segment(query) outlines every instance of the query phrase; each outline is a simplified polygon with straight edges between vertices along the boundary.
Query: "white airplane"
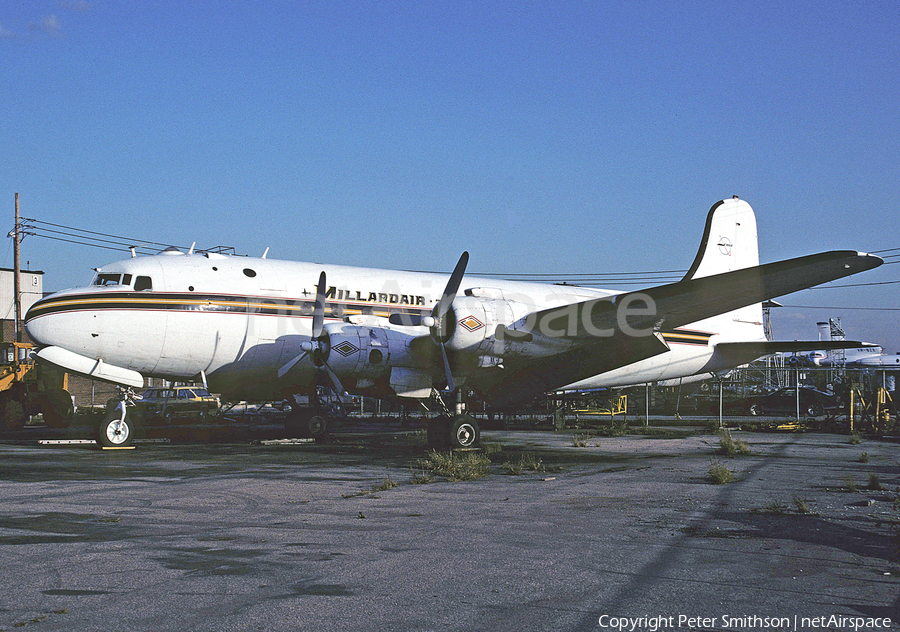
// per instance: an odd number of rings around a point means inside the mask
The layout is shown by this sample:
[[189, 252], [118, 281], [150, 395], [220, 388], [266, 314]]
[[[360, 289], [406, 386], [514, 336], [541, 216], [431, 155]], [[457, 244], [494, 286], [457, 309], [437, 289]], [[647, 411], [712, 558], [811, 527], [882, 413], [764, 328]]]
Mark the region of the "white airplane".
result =
[[[39, 361], [130, 388], [142, 388], [146, 377], [202, 381], [226, 400], [272, 400], [310, 392], [315, 403], [316, 385], [332, 384], [334, 391], [415, 399], [435, 398], [444, 413], [428, 424], [431, 445], [463, 447], [478, 443], [478, 422], [465, 413], [464, 394], [473, 391], [498, 408], [556, 389], [638, 384], [726, 370], [775, 351], [798, 350], [798, 344], [765, 341], [760, 302], [877, 267], [882, 259], [853, 251], [832, 251], [759, 266], [755, 215], [747, 203], [736, 198], [717, 202], [708, 215], [702, 242], [692, 266], [681, 281], [634, 292], [463, 277], [469, 254], [464, 253], [450, 276], [412, 272], [292, 262], [169, 249], [155, 256], [134, 257], [99, 267], [90, 286], [58, 292], [37, 302], [26, 314], [27, 332], [40, 348], [35, 354]], [[122, 414], [108, 414], [98, 434], [102, 444], [119, 447], [133, 441], [133, 425], [122, 404]], [[327, 419], [314, 407], [308, 411], [295, 406], [293, 420], [316, 438], [327, 432]]]
[[[861, 343], [843, 349], [841, 360], [845, 366], [853, 368], [900, 368], [900, 354], [892, 356], [884, 353], [883, 347], [872, 343]], [[808, 354], [808, 359], [813, 365], [825, 367], [834, 365], [839, 357], [832, 353], [833, 348], [818, 349]], [[833, 341], [831, 323], [827, 321], [817, 323], [819, 334], [819, 340], [828, 343]]]

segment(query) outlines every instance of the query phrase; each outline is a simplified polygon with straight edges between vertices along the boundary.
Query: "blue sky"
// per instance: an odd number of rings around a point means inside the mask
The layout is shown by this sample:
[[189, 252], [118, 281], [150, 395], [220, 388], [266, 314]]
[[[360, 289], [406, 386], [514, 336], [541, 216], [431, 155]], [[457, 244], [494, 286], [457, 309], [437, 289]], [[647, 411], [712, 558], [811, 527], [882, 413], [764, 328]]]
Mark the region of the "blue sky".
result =
[[[900, 247], [894, 186], [900, 181], [900, 7], [896, 2], [292, 2], [32, 1], [0, 4], [0, 139], [0, 193], [11, 227], [15, 191], [25, 217], [164, 243], [234, 246], [239, 253], [291, 259], [449, 272], [462, 250], [471, 251], [470, 272], [591, 273], [687, 269], [696, 251], [707, 211], [716, 200], [739, 194], [757, 213], [763, 262], [832, 249], [880, 250]], [[816, 338], [815, 321], [839, 316], [848, 334], [900, 351], [900, 283], [810, 290], [782, 299], [783, 304], [824, 309], [783, 308], [772, 316], [780, 339]], [[114, 252], [29, 236], [23, 243], [23, 261], [45, 272], [45, 290], [84, 285], [94, 266], [122, 257]], [[897, 265], [832, 285], [900, 281]], [[11, 246], [0, 265], [12, 266]]]

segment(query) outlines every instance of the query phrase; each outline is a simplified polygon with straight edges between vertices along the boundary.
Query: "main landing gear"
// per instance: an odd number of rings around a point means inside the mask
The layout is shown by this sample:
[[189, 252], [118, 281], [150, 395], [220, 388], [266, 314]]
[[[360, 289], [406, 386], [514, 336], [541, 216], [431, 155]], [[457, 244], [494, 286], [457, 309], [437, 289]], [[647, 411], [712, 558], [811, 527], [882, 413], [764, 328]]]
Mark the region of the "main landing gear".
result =
[[301, 407], [295, 398], [285, 422], [286, 431], [293, 437], [302, 438], [312, 438], [318, 443], [328, 441], [330, 419], [336, 419], [346, 418], [347, 414], [340, 397], [325, 387], [314, 387], [309, 394], [309, 407]]
[[480, 428], [477, 421], [467, 413], [454, 416], [443, 415], [433, 419], [427, 424], [427, 439], [429, 448], [441, 451], [472, 448], [478, 446], [480, 439]]

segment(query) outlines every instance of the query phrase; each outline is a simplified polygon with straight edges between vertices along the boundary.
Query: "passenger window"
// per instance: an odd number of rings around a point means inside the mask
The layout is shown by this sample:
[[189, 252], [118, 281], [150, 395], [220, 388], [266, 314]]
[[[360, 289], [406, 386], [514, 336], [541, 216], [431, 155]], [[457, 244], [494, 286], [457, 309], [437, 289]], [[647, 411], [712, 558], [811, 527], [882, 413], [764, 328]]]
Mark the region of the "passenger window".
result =
[[138, 276], [135, 282], [135, 286], [134, 287], [135, 291], [152, 290], [152, 281], [151, 277], [145, 276]]
[[130, 274], [124, 274], [122, 278], [122, 285], [129, 286], [131, 285], [132, 279], [132, 275]]
[[190, 395], [189, 391], [185, 390], [182, 390], [178, 392], [178, 399], [189, 399]]

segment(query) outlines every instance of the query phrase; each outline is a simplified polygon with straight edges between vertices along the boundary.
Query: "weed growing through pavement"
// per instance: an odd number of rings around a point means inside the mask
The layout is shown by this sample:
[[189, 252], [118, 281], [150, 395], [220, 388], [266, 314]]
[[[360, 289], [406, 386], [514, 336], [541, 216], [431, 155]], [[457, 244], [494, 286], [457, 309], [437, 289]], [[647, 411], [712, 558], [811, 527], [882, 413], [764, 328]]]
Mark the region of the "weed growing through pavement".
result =
[[850, 435], [849, 439], [849, 443], [853, 445], [857, 445], [861, 443], [862, 440], [858, 432], [854, 432]]
[[587, 447], [587, 435], [574, 435], [573, 438], [573, 446], [580, 448]]
[[432, 472], [434, 476], [443, 476], [453, 481], [464, 481], [480, 479], [488, 475], [491, 462], [487, 456], [479, 453], [467, 453], [461, 456], [451, 452], [439, 452], [434, 450], [429, 452], [426, 458], [418, 461], [417, 466], [422, 469]]
[[729, 430], [721, 430], [720, 445], [718, 453], [728, 457], [732, 458], [738, 455], [745, 456], [751, 454], [752, 450], [746, 442], [738, 440], [734, 440]]
[[511, 460], [504, 463], [502, 467], [507, 474], [514, 475], [519, 475], [526, 471], [537, 472], [544, 472], [545, 468], [541, 460], [531, 453], [524, 453], [515, 461]]
[[399, 486], [399, 483], [396, 482], [388, 475], [381, 484], [374, 486], [372, 492], [382, 492]]
[[868, 478], [867, 489], [874, 491], [882, 490], [883, 487], [877, 474], [873, 472], [868, 472]]
[[848, 474], [844, 479], [844, 487], [845, 491], [850, 492], [858, 492], [858, 487], [853, 476]]
[[710, 464], [708, 471], [707, 477], [710, 482], [717, 485], [726, 484], [734, 481], [734, 477], [733, 472], [726, 467], [721, 461], [713, 460]]
[[766, 513], [776, 515], [784, 515], [788, 513], [788, 509], [787, 505], [777, 501], [773, 501], [768, 503], [763, 510]]
[[858, 462], [863, 463], [868, 463], [869, 459], [869, 456], [867, 452], [862, 452], [858, 458]]
[[805, 515], [813, 515], [814, 513], [812, 509], [809, 506], [806, 500], [799, 496], [794, 495], [793, 500], [794, 504], [797, 513]]

